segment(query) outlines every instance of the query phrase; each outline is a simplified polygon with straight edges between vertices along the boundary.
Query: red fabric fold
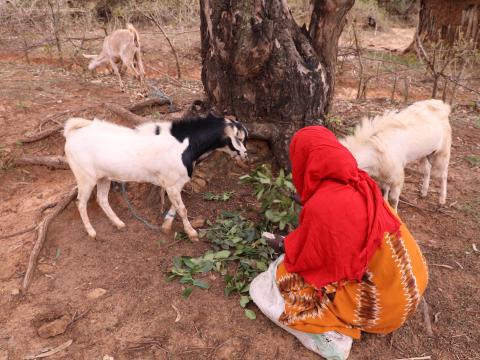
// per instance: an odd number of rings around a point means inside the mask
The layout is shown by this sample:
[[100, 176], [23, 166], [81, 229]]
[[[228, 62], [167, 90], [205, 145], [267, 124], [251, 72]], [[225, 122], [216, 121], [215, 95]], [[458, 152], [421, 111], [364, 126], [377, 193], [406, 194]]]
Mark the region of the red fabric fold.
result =
[[303, 204], [299, 227], [285, 238], [285, 267], [288, 272], [298, 273], [309, 283], [319, 288], [333, 282], [353, 280], [361, 280], [366, 270], [369, 261], [380, 245], [384, 232], [397, 233], [401, 225], [384, 201], [380, 190], [374, 180], [366, 173], [358, 168], [355, 159], [349, 151], [339, 143], [333, 133], [321, 126], [311, 126], [302, 129], [294, 135], [290, 147], [293, 181]]

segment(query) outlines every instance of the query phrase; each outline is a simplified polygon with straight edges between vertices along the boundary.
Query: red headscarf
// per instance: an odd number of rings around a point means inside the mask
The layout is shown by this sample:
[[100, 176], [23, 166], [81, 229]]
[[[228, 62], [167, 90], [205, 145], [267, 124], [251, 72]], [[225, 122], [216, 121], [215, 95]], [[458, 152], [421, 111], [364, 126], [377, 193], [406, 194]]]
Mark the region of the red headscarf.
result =
[[298, 273], [309, 283], [319, 288], [333, 282], [345, 280], [361, 280], [366, 270], [369, 260], [380, 245], [385, 232], [395, 233], [399, 231], [400, 223], [387, 206], [377, 185], [364, 171], [358, 169], [356, 161], [350, 152], [338, 142], [334, 134], [322, 126], [312, 126], [301, 129], [294, 135], [290, 147], [293, 181], [304, 206], [300, 216], [300, 226], [288, 235], [285, 241], [285, 257], [284, 264], [288, 272]]

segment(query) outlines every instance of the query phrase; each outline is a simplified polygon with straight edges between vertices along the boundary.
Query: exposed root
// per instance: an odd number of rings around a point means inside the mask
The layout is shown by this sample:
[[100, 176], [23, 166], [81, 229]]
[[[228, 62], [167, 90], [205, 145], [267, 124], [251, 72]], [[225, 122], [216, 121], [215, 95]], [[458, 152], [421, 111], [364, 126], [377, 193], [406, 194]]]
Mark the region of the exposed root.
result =
[[57, 169], [69, 169], [69, 166], [64, 156], [31, 156], [25, 155], [15, 160], [14, 163], [17, 165], [39, 165]]
[[23, 282], [22, 286], [22, 290], [23, 294], [25, 294], [31, 282], [36, 266], [38, 257], [46, 239], [47, 230], [49, 225], [56, 216], [61, 213], [64, 208], [76, 197], [77, 193], [77, 188], [75, 187], [66, 194], [57, 204], [54, 208], [52, 212], [45, 216], [43, 220], [39, 223], [38, 228], [37, 237], [34, 246], [30, 255], [29, 261]]
[[155, 106], [160, 106], [170, 104], [170, 100], [166, 99], [150, 98], [152, 99], [147, 99], [136, 104], [127, 109], [131, 112], [135, 113], [144, 109], [145, 108], [147, 108]]
[[146, 117], [144, 117], [137, 115], [123, 107], [117, 104], [111, 103], [104, 103], [105, 107], [112, 112], [121, 118], [130, 122], [136, 125], [143, 124], [143, 123], [152, 121], [153, 119]]
[[49, 129], [41, 131], [37, 133], [20, 139], [19, 141], [22, 143], [29, 143], [38, 141], [50, 136], [58, 132], [63, 129], [63, 124], [59, 124]]

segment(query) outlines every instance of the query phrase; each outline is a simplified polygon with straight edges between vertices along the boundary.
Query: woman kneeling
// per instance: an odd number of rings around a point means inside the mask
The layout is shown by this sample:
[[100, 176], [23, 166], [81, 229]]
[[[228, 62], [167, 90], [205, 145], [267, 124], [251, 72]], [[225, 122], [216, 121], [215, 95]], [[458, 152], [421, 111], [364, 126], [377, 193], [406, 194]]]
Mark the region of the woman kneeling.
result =
[[417, 244], [407, 229], [384, 201], [377, 185], [366, 173], [358, 168], [355, 160], [348, 150], [340, 144], [332, 133], [323, 127], [313, 126], [302, 129], [294, 135], [290, 148], [293, 181], [303, 204], [299, 227], [286, 237], [284, 247], [285, 253], [270, 265], [269, 269], [255, 278], [250, 286], [250, 295], [262, 312], [274, 322], [297, 337], [306, 347], [330, 360], [342, 360], [348, 357], [353, 339], [360, 338], [361, 331], [383, 334], [391, 332], [398, 328], [414, 313], [428, 282], [428, 269], [424, 258]]

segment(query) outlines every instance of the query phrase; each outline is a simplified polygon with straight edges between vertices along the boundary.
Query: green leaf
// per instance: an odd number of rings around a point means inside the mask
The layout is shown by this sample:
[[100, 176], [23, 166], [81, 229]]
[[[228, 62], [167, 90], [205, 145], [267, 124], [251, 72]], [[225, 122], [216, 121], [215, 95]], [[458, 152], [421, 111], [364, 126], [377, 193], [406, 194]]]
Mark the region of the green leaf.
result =
[[189, 297], [193, 290], [193, 288], [191, 287], [187, 287], [182, 293], [182, 297], [186, 299], [187, 298]]
[[209, 285], [205, 282], [201, 280], [197, 279], [195, 279], [192, 284], [195, 286], [196, 286], [203, 289], [208, 289], [209, 287]]
[[216, 252], [214, 255], [215, 259], [224, 259], [229, 257], [231, 253], [230, 251], [226, 250], [221, 250], [223, 251]]
[[257, 319], [256, 318], [256, 316], [255, 312], [249, 309], [245, 309], [245, 316], [250, 319], [253, 320]]
[[246, 308], [245, 307], [250, 301], [250, 297], [248, 296], [241, 296], [240, 301], [240, 305], [242, 308]]

